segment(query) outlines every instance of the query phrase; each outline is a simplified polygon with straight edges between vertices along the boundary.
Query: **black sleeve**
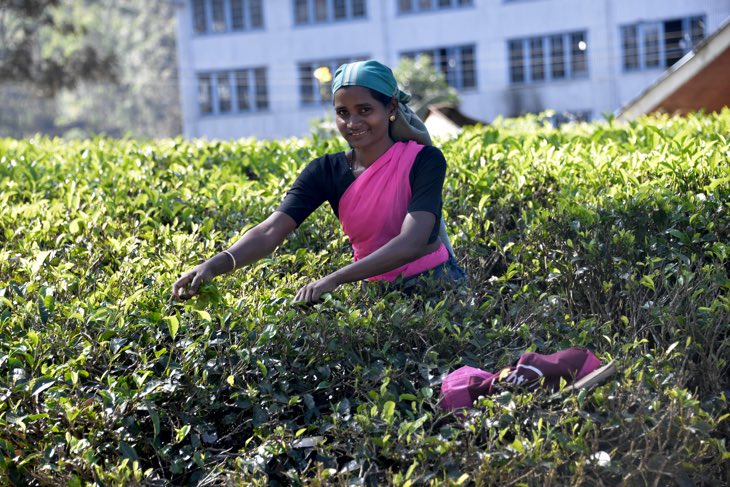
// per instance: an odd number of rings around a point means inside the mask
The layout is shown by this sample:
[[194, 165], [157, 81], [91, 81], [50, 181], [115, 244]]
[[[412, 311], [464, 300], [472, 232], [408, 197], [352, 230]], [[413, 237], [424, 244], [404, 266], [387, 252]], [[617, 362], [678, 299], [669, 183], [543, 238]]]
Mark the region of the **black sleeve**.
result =
[[323, 187], [322, 175], [324, 174], [322, 166], [324, 162], [324, 158], [318, 158], [311, 162], [300, 174], [287, 194], [277, 210], [282, 212], [293, 218], [298, 226], [326, 200], [327, 193]]
[[440, 222], [442, 207], [442, 191], [446, 170], [446, 161], [441, 151], [434, 147], [426, 146], [417, 155], [410, 173], [410, 180], [412, 191], [412, 198], [408, 208], [408, 212], [421, 211], [427, 211], [435, 214], [437, 223]]

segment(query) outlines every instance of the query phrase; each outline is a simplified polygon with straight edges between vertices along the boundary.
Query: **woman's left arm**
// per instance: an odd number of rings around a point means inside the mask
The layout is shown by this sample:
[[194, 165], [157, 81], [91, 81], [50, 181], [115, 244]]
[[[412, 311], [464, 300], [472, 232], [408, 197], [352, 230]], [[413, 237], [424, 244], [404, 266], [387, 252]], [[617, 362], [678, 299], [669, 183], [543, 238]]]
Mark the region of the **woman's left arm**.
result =
[[377, 250], [366, 257], [344, 267], [339, 270], [301, 288], [296, 295], [295, 301], [313, 302], [318, 301], [323, 293], [330, 292], [342, 284], [361, 280], [390, 271], [415, 260], [428, 253], [428, 240], [434, 225], [436, 217], [433, 213], [426, 211], [414, 211], [406, 215], [399, 235]]

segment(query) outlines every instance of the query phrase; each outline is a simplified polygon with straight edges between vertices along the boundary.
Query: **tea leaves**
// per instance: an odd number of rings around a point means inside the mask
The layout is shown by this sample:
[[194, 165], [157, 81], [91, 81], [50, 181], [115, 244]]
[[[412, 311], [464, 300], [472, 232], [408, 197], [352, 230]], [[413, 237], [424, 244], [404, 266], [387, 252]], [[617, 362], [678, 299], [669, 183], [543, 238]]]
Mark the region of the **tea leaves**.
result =
[[[21, 485], [225, 485], [233, 484], [488, 485], [721, 485], [728, 482], [730, 324], [730, 110], [719, 114], [646, 118], [623, 125], [610, 122], [550, 128], [529, 117], [466, 130], [457, 138], [440, 142], [449, 165], [444, 191], [444, 213], [457, 257], [470, 276], [467, 288], [424, 287], [409, 293], [375, 283], [344, 285], [311, 308], [292, 303], [299, 286], [349, 263], [352, 252], [329, 208], [320, 208], [271, 257], [202, 286], [200, 298], [183, 304], [169, 300], [170, 286], [181, 273], [223, 249], [275, 209], [301, 169], [315, 156], [345, 148], [341, 141], [316, 139], [235, 142], [29, 139], [0, 142], [0, 482]], [[471, 411], [445, 414], [436, 404], [443, 376], [463, 364], [498, 371], [526, 351], [549, 353], [570, 346], [589, 346], [605, 361], [616, 359], [619, 375], [595, 390], [555, 395], [516, 390], [478, 400]]]

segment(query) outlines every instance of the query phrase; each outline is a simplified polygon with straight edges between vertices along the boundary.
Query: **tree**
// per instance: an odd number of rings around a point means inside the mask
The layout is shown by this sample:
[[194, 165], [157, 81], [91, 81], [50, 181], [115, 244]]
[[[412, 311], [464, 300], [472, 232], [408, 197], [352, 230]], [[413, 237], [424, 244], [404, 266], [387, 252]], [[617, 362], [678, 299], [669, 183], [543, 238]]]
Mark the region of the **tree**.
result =
[[117, 58], [113, 46], [105, 45], [101, 36], [95, 34], [92, 26], [98, 12], [98, 2], [82, 0], [0, 0], [0, 80], [4, 83], [19, 83], [31, 87], [37, 92], [45, 96], [53, 96], [61, 90], [74, 88], [81, 80], [115, 80], [117, 75], [116, 62]]
[[96, 28], [104, 32], [107, 41], [113, 43], [119, 53], [118, 62], [118, 78], [115, 84], [91, 81], [82, 82], [77, 90], [63, 92], [59, 98], [58, 123], [68, 127], [74, 127], [83, 135], [101, 131], [112, 136], [121, 136], [127, 134], [137, 137], [165, 137], [177, 135], [181, 132], [181, 122], [175, 35], [175, 6], [173, 2], [151, 2], [147, 0], [125, 0], [122, 8], [117, 0], [97, 0], [104, 8], [104, 15], [97, 18]]
[[[170, 1], [154, 2], [147, 0], [53, 0], [23, 2], [18, 0], [0, 0], [0, 80], [0, 136], [23, 137], [37, 133], [66, 136], [86, 136], [103, 132], [110, 136], [161, 137], [178, 135], [181, 130], [175, 39], [175, 3]], [[2, 39], [9, 36], [12, 28], [27, 40], [7, 47]], [[29, 56], [37, 60], [34, 68], [24, 70], [17, 60]], [[27, 35], [22, 32], [25, 27], [33, 32]], [[94, 59], [106, 61], [94, 65]], [[91, 47], [97, 54], [89, 54]]]
[[394, 69], [394, 73], [402, 90], [411, 94], [412, 98], [409, 105], [419, 117], [423, 118], [426, 114], [428, 105], [447, 102], [456, 105], [460, 103], [458, 92], [448, 84], [442, 72], [435, 69], [429, 56], [421, 55], [413, 59], [404, 57]]

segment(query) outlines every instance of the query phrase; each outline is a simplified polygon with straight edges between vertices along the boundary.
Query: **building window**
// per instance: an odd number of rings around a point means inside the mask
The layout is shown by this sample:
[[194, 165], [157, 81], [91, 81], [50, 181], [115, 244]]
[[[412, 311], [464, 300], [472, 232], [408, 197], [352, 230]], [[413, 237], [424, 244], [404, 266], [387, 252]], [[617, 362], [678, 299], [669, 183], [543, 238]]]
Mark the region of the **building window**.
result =
[[226, 29], [226, 22], [224, 4], [224, 0], [211, 0], [211, 11], [212, 23], [211, 27], [213, 32], [224, 32]]
[[352, 5], [353, 17], [359, 18], [361, 17], [365, 17], [366, 13], [365, 0], [353, 0]]
[[193, 0], [192, 8], [194, 32], [199, 34], [249, 30], [263, 28], [263, 0]]
[[564, 37], [561, 35], [554, 35], [549, 38], [550, 42], [550, 70], [552, 75], [552, 79], [564, 79], [566, 75], [565, 58]]
[[366, 18], [366, 9], [365, 0], [294, 0], [294, 18], [295, 24], [300, 25], [342, 21], [362, 18]]
[[545, 36], [507, 40], [510, 82], [514, 84], [521, 83], [539, 82], [568, 79], [575, 79], [587, 77], [588, 73], [587, 48], [587, 35], [585, 31], [581, 31]]
[[216, 77], [217, 81], [216, 83], [218, 99], [218, 112], [222, 114], [230, 112], [232, 108], [232, 93], [230, 79], [230, 73], [225, 72], [223, 73], [218, 73]]
[[238, 113], [264, 110], [269, 108], [267, 77], [266, 68], [250, 68], [231, 71], [220, 71], [213, 73], [201, 73], [197, 74], [198, 84], [199, 111], [201, 115], [234, 113]]
[[453, 87], [459, 89], [464, 89], [475, 88], [477, 84], [476, 73], [475, 45], [469, 45], [467, 46], [445, 47], [433, 49], [414, 51], [402, 52], [401, 57], [414, 59], [420, 56], [428, 56], [431, 60], [434, 67], [438, 70], [442, 72], [447, 82]]
[[639, 66], [639, 55], [638, 32], [638, 27], [635, 25], [631, 25], [622, 27], [622, 37], [623, 59], [623, 66], [625, 70], [637, 69]]
[[[247, 11], [249, 16], [251, 28], [263, 28], [264, 23], [263, 18], [263, 6], [261, 0], [251, 1], [251, 0], [247, 3], [249, 7]], [[246, 12], [246, 10], [243, 11]]]
[[573, 77], [580, 77], [587, 76], [588, 72], [586, 55], [587, 47], [586, 36], [584, 32], [578, 32], [570, 34], [570, 52], [571, 72]]
[[231, 26], [232, 30], [237, 31], [263, 27], [263, 12], [261, 0], [247, 2], [244, 0], [230, 0], [231, 10]]
[[520, 83], [525, 81], [524, 57], [523, 40], [512, 40], [508, 42], [509, 59], [510, 71], [510, 79], [512, 83]]
[[704, 15], [684, 18], [672, 19], [662, 21], [644, 22], [622, 26], [620, 30], [622, 41], [622, 65], [625, 71], [632, 71], [656, 68], [667, 68], [671, 66], [694, 48], [705, 37], [705, 26]]
[[202, 74], [198, 76], [198, 97], [200, 112], [202, 114], [207, 114], [212, 113], [213, 109], [212, 100], [212, 91], [211, 74]]
[[205, 5], [205, 0], [193, 0], [193, 13], [194, 33], [202, 33], [206, 32], [207, 28], [206, 10]]
[[334, 10], [334, 19], [339, 20], [346, 19], [347, 15], [347, 5], [345, 0], [334, 0], [333, 8]]
[[315, 75], [318, 69], [323, 70], [328, 70], [331, 78], [333, 78], [337, 68], [343, 64], [358, 61], [367, 60], [368, 56], [359, 56], [361, 57], [345, 58], [298, 63], [300, 100], [303, 105], [315, 105], [332, 103], [331, 89], [332, 89], [331, 79], [328, 81], [319, 81]]
[[[659, 43], [660, 37], [658, 25], [654, 24], [646, 27], [643, 31], [644, 61], [646, 67], [660, 67], [660, 48]], [[638, 48], [636, 51], [636, 61], [638, 67]]]
[[265, 68], [256, 68], [254, 71], [254, 78], [256, 98], [256, 110], [263, 110], [269, 108], [268, 89], [266, 79], [266, 72]]
[[543, 42], [545, 39], [541, 37], [537, 37], [529, 39], [528, 44], [529, 47], [530, 67], [531, 76], [533, 81], [541, 81], [545, 79], [545, 54], [543, 48]]
[[239, 70], [235, 72], [235, 86], [237, 101], [237, 111], [247, 111], [251, 110], [251, 92], [249, 78], [250, 78], [248, 70]]
[[410, 13], [459, 8], [473, 5], [473, 0], [398, 0], [398, 13]]

